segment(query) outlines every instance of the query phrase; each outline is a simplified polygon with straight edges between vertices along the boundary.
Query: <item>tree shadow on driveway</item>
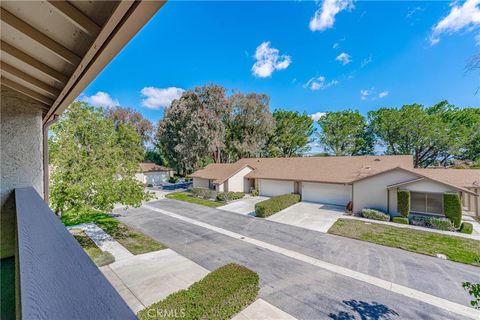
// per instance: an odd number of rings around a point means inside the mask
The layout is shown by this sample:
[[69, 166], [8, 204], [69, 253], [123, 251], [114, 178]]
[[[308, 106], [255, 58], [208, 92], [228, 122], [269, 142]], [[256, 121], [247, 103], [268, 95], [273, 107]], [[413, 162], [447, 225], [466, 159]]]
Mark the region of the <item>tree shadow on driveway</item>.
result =
[[353, 300], [344, 300], [343, 303], [352, 309], [352, 313], [341, 311], [336, 314], [330, 313], [329, 316], [330, 319], [339, 320], [354, 320], [358, 319], [363, 320], [373, 320], [392, 319], [393, 316], [398, 316], [399, 314], [394, 310], [383, 304], [375, 302], [370, 303], [362, 301]]

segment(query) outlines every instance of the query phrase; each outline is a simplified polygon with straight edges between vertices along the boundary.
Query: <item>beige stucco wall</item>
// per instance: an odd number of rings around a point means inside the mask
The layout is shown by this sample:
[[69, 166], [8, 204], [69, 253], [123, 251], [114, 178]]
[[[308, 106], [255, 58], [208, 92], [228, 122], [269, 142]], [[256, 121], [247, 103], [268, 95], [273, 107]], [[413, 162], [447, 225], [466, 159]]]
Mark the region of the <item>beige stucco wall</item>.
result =
[[246, 175], [253, 170], [249, 167], [245, 167], [227, 180], [228, 181], [224, 184], [227, 186], [226, 191], [241, 192], [245, 192], [245, 175]]
[[194, 177], [193, 180], [193, 187], [196, 188], [209, 188], [209, 180], [205, 179], [199, 178]]
[[[417, 178], [415, 174], [400, 170], [394, 170], [353, 183], [353, 211], [358, 212], [365, 208], [375, 208], [386, 212], [388, 211], [387, 188], [388, 185], [404, 182]], [[394, 210], [396, 210], [396, 197], [394, 202], [391, 195], [390, 200], [390, 204], [395, 203], [395, 207]], [[391, 206], [390, 209], [394, 209]]]
[[1, 212], [0, 219], [0, 257], [13, 256], [15, 248], [15, 211], [13, 189], [19, 187], [33, 186], [39, 194], [43, 197], [43, 167], [42, 144], [42, 116], [37, 102], [24, 97], [9, 89], [2, 87], [1, 92], [0, 137], [1, 160], [0, 165], [0, 206]]

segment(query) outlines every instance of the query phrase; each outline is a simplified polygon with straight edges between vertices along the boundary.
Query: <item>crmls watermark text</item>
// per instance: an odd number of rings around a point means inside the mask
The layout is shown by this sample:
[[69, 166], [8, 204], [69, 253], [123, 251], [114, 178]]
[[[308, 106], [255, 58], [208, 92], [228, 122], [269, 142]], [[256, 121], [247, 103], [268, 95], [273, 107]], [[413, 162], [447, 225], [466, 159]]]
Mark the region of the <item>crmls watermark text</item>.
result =
[[184, 318], [185, 316], [185, 309], [168, 309], [150, 308], [147, 312], [148, 319], [149, 318]]

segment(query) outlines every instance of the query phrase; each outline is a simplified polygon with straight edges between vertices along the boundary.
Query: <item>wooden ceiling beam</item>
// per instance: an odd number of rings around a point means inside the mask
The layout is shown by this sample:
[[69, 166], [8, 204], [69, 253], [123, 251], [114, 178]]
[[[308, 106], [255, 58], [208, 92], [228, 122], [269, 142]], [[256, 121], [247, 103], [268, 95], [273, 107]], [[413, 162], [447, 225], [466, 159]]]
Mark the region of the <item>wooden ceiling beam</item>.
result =
[[52, 6], [62, 15], [66, 18], [72, 23], [79, 28], [91, 36], [96, 37], [99, 33], [102, 28], [98, 25], [85, 14], [70, 3], [66, 1], [62, 1], [54, 0], [56, 1], [48, 0], [48, 3]]
[[49, 77], [58, 82], [62, 84], [66, 84], [69, 78], [69, 77], [48, 66], [36, 59], [22, 51], [7, 43], [2, 40], [0, 44], [0, 49], [4, 52], [12, 56], [26, 64], [27, 64]]
[[15, 29], [38, 43], [65, 61], [70, 64], [76, 67], [80, 62], [81, 58], [73, 52], [30, 25], [3, 8], [1, 8], [0, 15], [1, 20]]
[[53, 100], [43, 95], [24, 86], [14, 81], [9, 79], [2, 76], [1, 76], [0, 80], [2, 85], [3, 85], [10, 88], [11, 89], [21, 93], [31, 98], [36, 100], [44, 105], [48, 108], [53, 105]]
[[21, 79], [38, 88], [50, 94], [55, 98], [60, 94], [60, 90], [57, 89], [28, 74], [5, 62], [1, 62], [0, 68], [1, 70]]

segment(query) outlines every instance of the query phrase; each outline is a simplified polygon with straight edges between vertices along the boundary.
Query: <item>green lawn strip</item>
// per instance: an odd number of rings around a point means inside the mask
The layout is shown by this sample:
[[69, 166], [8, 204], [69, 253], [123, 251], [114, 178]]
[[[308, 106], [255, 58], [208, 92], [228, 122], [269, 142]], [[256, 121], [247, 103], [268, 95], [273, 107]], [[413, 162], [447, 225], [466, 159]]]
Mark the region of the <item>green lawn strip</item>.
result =
[[77, 214], [69, 214], [67, 213], [62, 216], [62, 222], [67, 226], [75, 225], [85, 223], [93, 222], [111, 236], [133, 254], [136, 255], [149, 252], [161, 250], [167, 248], [164, 245], [124, 224], [123, 223], [108, 215], [100, 212], [90, 210], [92, 211], [87, 211]]
[[166, 198], [182, 201], [201, 205], [211, 207], [216, 207], [224, 205], [225, 203], [223, 202], [211, 200], [198, 198], [193, 196], [190, 192], [174, 192], [166, 195]]
[[163, 300], [152, 305], [140, 311], [137, 315], [140, 320], [167, 319], [208, 319], [212, 320], [221, 319], [229, 319], [256, 300], [259, 289], [259, 278], [256, 273], [242, 266], [235, 264], [228, 264], [210, 273], [203, 279], [191, 285], [188, 289], [179, 291], [170, 295]]
[[111, 253], [102, 251], [100, 248], [98, 248], [91, 238], [82, 231], [73, 231], [73, 235], [86, 252], [95, 263], [99, 267], [112, 263], [116, 260]]
[[476, 240], [446, 235], [438, 234], [430, 232], [395, 227], [376, 223], [368, 223], [356, 220], [339, 219], [329, 230], [328, 233], [366, 241], [386, 246], [398, 248], [409, 251], [434, 256], [437, 254], [445, 254], [449, 260], [472, 265], [480, 266], [480, 241]]

